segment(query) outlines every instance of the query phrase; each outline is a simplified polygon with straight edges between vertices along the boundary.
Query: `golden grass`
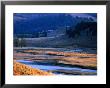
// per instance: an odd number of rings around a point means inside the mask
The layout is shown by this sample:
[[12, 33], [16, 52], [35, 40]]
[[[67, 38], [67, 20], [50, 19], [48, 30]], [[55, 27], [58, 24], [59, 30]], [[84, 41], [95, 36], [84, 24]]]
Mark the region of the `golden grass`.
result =
[[[97, 54], [82, 53], [76, 52], [64, 52], [58, 51], [60, 52], [55, 51], [51, 51], [49, 50], [45, 51], [44, 49], [44, 51], [40, 50], [25, 50], [25, 53], [33, 53], [37, 55], [40, 55], [38, 54], [42, 55], [47, 54], [48, 55], [52, 55], [55, 57], [49, 58], [54, 60], [57, 61], [58, 61], [58, 63], [66, 64], [75, 65], [87, 68], [92, 68], [96, 69], [97, 67]], [[32, 58], [28, 59], [31, 60], [36, 60], [34, 61], [40, 60], [38, 61], [42, 60], [40, 61], [45, 60], [46, 60], [45, 57], [35, 57], [34, 59]], [[19, 55], [17, 56], [21, 56], [23, 55]], [[17, 59], [19, 58], [15, 58], [13, 59]]]
[[95, 58], [82, 58], [84, 59], [80, 58], [68, 57], [70, 58], [63, 58], [61, 59], [62, 63], [69, 64], [82, 66], [87, 67], [92, 67], [96, 68], [97, 66], [97, 59]]
[[45, 53], [45, 50], [41, 51], [43, 50], [24, 50], [24, 53], [28, 53], [39, 54]]
[[88, 57], [92, 56], [90, 57], [95, 56], [97, 55], [95, 54], [90, 54], [86, 53], [72, 52], [65, 52], [57, 51], [59, 52], [55, 51], [51, 51], [47, 50], [48, 51], [44, 50], [24, 50], [25, 53], [29, 53], [38, 54], [46, 54], [53, 55], [57, 55], [70, 56], [78, 56], [82, 57], [80, 56], [85, 57], [90, 56]]
[[31, 67], [17, 62], [15, 60], [14, 62], [13, 65], [14, 63], [13, 70], [13, 74], [16, 75], [37, 75], [41, 76], [39, 75], [43, 76], [47, 76], [54, 75], [52, 73], [43, 71], [38, 69], [31, 68]]
[[79, 57], [83, 56], [81, 57], [87, 56], [85, 57], [90, 56], [96, 56], [96, 54], [91, 54], [83, 53], [71, 52], [59, 52], [51, 51], [47, 51], [46, 54], [53, 55], [58, 55], [71, 56], [81, 56]]
[[58, 61], [62, 63], [74, 65], [81, 66], [89, 68], [89, 67], [92, 68], [97, 68], [97, 59], [95, 58], [97, 58], [96, 54], [80, 53], [76, 52], [59, 52], [51, 51], [47, 51], [46, 54], [53, 55], [60, 55], [65, 56], [61, 58], [61, 57], [56, 59], [58, 60]]

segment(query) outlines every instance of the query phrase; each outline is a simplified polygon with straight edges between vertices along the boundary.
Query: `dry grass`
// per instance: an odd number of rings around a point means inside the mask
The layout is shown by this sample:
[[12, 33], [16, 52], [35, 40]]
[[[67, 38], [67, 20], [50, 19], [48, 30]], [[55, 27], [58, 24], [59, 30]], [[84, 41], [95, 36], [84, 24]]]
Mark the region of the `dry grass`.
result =
[[41, 51], [43, 50], [24, 50], [24, 53], [29, 53], [36, 54], [40, 54], [45, 53], [45, 50]]
[[[87, 68], [96, 69], [97, 69], [97, 54], [82, 53], [76, 52], [65, 52], [57, 51], [59, 52], [55, 51], [47, 50], [48, 51], [43, 50], [45, 51], [41, 50], [25, 50], [25, 54], [28, 53], [29, 54], [30, 53], [34, 53], [36, 55], [45, 55], [46, 54], [51, 56], [53, 57], [46, 58], [42, 56], [37, 56], [34, 58], [28, 58], [29, 60], [36, 61], [44, 61], [42, 60], [47, 61], [48, 61], [52, 60], [56, 62], [57, 61], [59, 63], [65, 64], [74, 65]], [[21, 55], [20, 54], [20, 53], [17, 55], [16, 56], [24, 56], [21, 52]], [[15, 57], [14, 59], [19, 59]]]
[[46, 52], [47, 54], [52, 55], [62, 55], [66, 57], [60, 58], [62, 57], [56, 59], [61, 63], [69, 64], [74, 65], [85, 67], [90, 68], [95, 68], [96, 70], [97, 66], [97, 61], [96, 56], [97, 58], [96, 54], [90, 54], [84, 53], [70, 52], [54, 52], [50, 51]]
[[15, 61], [14, 60], [14, 65], [13, 70], [14, 68], [13, 74], [16, 75], [36, 75], [47, 76], [54, 75], [51, 73], [47, 72], [37, 69], [32, 68], [29, 66], [19, 63]]
[[97, 62], [96, 58], [87, 58], [81, 59], [83, 58], [76, 58], [70, 57], [68, 58], [63, 58], [61, 59], [61, 63], [69, 64], [74, 65], [75, 65], [79, 66], [77, 65], [81, 66], [89, 68], [89, 67], [92, 68], [96, 68], [97, 66]]
[[80, 56], [85, 57], [90, 56], [88, 57], [92, 56], [96, 56], [96, 54], [91, 54], [83, 53], [71, 52], [59, 52], [51, 51], [47, 51], [46, 54], [53, 55], [58, 55], [71, 56], [78, 56], [82, 57]]

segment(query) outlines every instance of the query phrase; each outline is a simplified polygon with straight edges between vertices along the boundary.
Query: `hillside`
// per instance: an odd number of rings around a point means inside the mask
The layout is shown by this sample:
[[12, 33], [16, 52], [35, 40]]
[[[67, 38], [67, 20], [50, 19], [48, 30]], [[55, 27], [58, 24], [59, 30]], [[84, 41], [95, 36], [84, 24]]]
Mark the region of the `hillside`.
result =
[[14, 68], [13, 73], [15, 75], [40, 75], [44, 76], [42, 75], [46, 76], [47, 75], [48, 76], [53, 74], [48, 72], [47, 72], [37, 69], [32, 68], [29, 66], [19, 63], [15, 61], [14, 60], [14, 65], [13, 70]]
[[55, 30], [59, 28], [59, 27], [74, 26], [78, 23], [82, 21], [95, 21], [96, 19], [96, 18], [87, 14], [77, 14], [61, 13], [25, 13], [19, 14], [21, 13], [15, 13], [14, 16], [14, 33], [17, 34], [30, 33], [34, 33], [40, 31]]
[[27, 47], [51, 47], [62, 48], [66, 47], [64, 48], [68, 48], [71, 47], [69, 48], [80, 47], [92, 47], [90, 48], [94, 47], [93, 48], [97, 47], [97, 42], [95, 37], [94, 36], [92, 42], [90, 37], [83, 37], [81, 36], [77, 38], [68, 38], [67, 36], [63, 35], [55, 37], [49, 37], [35, 38], [24, 38], [24, 42], [27, 42], [25, 43]]
[[[97, 26], [96, 17], [90, 15], [95, 15], [93, 14], [73, 14], [66, 14], [62, 13], [62, 14], [57, 13], [53, 13], [45, 14], [47, 13], [39, 14], [22, 14], [18, 13], [20, 14], [14, 14], [14, 35], [17, 35], [13, 38], [20, 38], [24, 38], [23, 43], [25, 43], [24, 45], [28, 47], [76, 47], [74, 46], [81, 47], [97, 47]], [[14, 41], [17, 48], [17, 46], [16, 41]], [[19, 43], [19, 39], [18, 39], [18, 43]]]

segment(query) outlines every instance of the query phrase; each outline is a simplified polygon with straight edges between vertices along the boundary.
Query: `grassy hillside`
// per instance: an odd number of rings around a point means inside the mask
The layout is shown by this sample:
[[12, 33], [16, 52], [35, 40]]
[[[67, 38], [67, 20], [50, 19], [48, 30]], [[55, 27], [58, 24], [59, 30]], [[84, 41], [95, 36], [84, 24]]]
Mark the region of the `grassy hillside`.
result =
[[68, 38], [67, 36], [63, 35], [56, 37], [49, 37], [35, 38], [26, 38], [24, 39], [26, 43], [27, 48], [28, 47], [33, 47], [31, 46], [38, 47], [55, 47], [60, 48], [73, 47], [77, 46], [78, 47], [92, 47], [90, 48], [95, 47], [97, 46], [97, 41], [95, 37], [94, 37], [92, 41], [91, 42], [91, 38], [87, 37], [83, 37], [81, 36], [77, 38]]
[[48, 76], [53, 74], [48, 72], [47, 72], [37, 69], [32, 68], [29, 66], [19, 63], [15, 61], [14, 61], [13, 65], [14, 64], [13, 70], [14, 68], [14, 73], [12, 74], [17, 75], [38, 75], [41, 76], [39, 75], [44, 76]]

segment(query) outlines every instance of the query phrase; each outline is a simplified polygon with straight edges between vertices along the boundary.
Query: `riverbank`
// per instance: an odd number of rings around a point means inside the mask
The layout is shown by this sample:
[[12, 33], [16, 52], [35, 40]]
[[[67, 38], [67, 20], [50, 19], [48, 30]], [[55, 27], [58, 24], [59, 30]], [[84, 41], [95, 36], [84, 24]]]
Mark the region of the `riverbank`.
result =
[[24, 64], [19, 63], [15, 61], [13, 63], [13, 70], [14, 68], [13, 73], [15, 75], [37, 75], [41, 76], [39, 75], [43, 76], [44, 75], [45, 76], [49, 76], [53, 74], [48, 72], [47, 72], [37, 69], [35, 69], [31, 67]]

